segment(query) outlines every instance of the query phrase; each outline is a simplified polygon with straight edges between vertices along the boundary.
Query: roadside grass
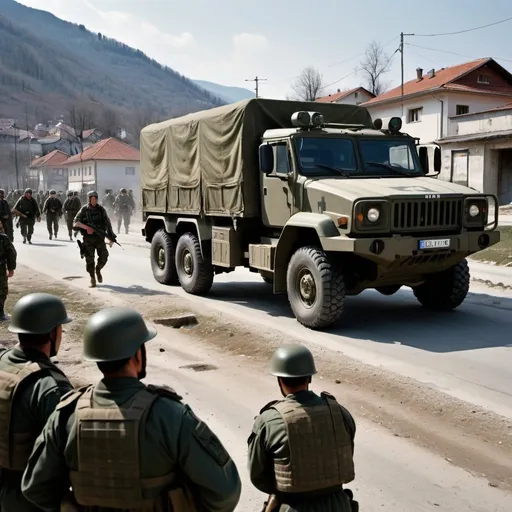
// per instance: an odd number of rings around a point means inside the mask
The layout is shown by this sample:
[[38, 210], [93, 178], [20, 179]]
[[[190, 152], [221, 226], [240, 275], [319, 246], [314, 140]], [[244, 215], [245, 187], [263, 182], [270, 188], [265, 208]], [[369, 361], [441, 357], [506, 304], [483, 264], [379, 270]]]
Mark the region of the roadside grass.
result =
[[501, 239], [499, 243], [489, 248], [475, 254], [471, 256], [472, 259], [483, 262], [491, 262], [500, 266], [512, 266], [512, 226], [504, 226], [499, 228], [501, 235]]

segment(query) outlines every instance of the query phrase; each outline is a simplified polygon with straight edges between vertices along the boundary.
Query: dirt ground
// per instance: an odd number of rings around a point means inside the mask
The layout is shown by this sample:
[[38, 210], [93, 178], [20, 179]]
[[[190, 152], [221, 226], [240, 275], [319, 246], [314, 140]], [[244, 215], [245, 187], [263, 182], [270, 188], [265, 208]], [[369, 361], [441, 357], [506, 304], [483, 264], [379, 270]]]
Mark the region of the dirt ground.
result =
[[[443, 457], [448, 461], [488, 480], [490, 486], [512, 490], [512, 421], [434, 390], [415, 381], [348, 358], [340, 351], [333, 356], [332, 352], [311, 344], [309, 348], [314, 353], [319, 371], [318, 378], [324, 382], [327, 391], [331, 391], [358, 417], [363, 417], [390, 430], [396, 437], [403, 437]], [[195, 314], [198, 324], [179, 328], [182, 333], [192, 337], [194, 342], [227, 355], [236, 356], [237, 364], [249, 365], [263, 373], [274, 349], [280, 344], [295, 341], [264, 329], [255, 331], [225, 315], [194, 310], [185, 298], [141, 290], [140, 294], [131, 294], [124, 304], [139, 311], [150, 321], [189, 312]], [[24, 293], [43, 291], [61, 296], [75, 321], [65, 327], [65, 340], [56, 360], [75, 385], [83, 385], [97, 379], [99, 375], [95, 366], [81, 360], [81, 334], [87, 318], [96, 311], [110, 305], [123, 305], [122, 298], [113, 294], [102, 300], [90, 293], [74, 288], [71, 280], [59, 282], [21, 266], [8, 299], [7, 312]], [[7, 324], [0, 325], [4, 345], [15, 344], [15, 337], [7, 331]], [[159, 330], [172, 328], [159, 326]]]
[[500, 226], [499, 230], [501, 234], [501, 239], [499, 243], [491, 247], [473, 255], [472, 258], [478, 261], [487, 262], [492, 262], [497, 265], [506, 266], [512, 266], [512, 226]]

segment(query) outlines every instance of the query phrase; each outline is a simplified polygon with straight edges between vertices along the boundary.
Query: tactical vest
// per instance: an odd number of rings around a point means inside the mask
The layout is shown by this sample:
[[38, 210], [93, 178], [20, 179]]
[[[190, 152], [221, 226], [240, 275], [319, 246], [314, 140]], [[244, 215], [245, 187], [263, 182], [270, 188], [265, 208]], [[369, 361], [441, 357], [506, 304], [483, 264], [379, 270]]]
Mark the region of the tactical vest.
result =
[[46, 206], [48, 213], [53, 214], [57, 213], [61, 210], [62, 206], [62, 204], [60, 200], [56, 197], [54, 198], [50, 197], [46, 202]]
[[88, 225], [92, 225], [100, 229], [105, 230], [106, 228], [103, 215], [103, 208], [99, 205], [93, 208], [88, 206], [84, 206], [85, 210], [86, 224]]
[[37, 437], [41, 432], [33, 430], [26, 432], [14, 432], [11, 423], [13, 407], [16, 403], [19, 392], [26, 379], [36, 379], [38, 373], [49, 372], [57, 382], [69, 382], [63, 373], [51, 364], [44, 362], [31, 362], [20, 364], [14, 364], [1, 357], [0, 362], [0, 468], [23, 472], [25, 468]]
[[118, 202], [117, 207], [120, 212], [128, 212], [130, 208], [131, 204], [131, 200], [129, 196], [127, 195], [120, 195], [116, 198]]
[[[153, 478], [141, 478], [140, 471], [139, 433], [145, 431], [145, 423], [150, 408], [159, 395], [164, 395], [176, 400], [182, 399], [173, 390], [151, 386], [139, 391], [130, 406], [104, 408], [94, 407], [92, 402], [93, 385], [82, 391], [75, 410], [78, 459], [78, 470], [69, 472], [74, 498], [80, 510], [97, 510], [91, 507], [126, 509], [131, 511], [150, 512], [168, 510], [170, 489], [176, 487], [177, 477], [172, 473]], [[67, 405], [64, 399], [57, 409]], [[170, 509], [179, 512], [180, 508]], [[164, 489], [163, 493], [158, 491]]]
[[322, 393], [325, 403], [313, 405], [304, 405], [292, 400], [286, 400], [275, 403], [272, 407], [280, 413], [285, 423], [290, 454], [288, 459], [274, 459], [274, 469], [276, 480], [276, 490], [285, 493], [299, 493], [339, 487], [353, 480], [355, 476], [352, 449], [352, 442], [339, 405], [333, 397], [326, 393]]

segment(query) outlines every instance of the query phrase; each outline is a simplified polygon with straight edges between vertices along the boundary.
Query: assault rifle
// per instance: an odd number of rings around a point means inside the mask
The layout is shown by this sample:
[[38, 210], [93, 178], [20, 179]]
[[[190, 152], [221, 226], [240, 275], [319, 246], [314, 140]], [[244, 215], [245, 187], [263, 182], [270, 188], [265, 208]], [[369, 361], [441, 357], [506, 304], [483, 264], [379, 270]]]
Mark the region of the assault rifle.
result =
[[93, 224], [92, 223], [88, 224], [83, 223], [86, 225], [92, 228], [97, 235], [103, 238], [105, 238], [111, 242], [114, 243], [120, 247], [122, 247], [117, 240], [117, 239], [116, 235], [112, 232], [108, 232], [97, 227]]

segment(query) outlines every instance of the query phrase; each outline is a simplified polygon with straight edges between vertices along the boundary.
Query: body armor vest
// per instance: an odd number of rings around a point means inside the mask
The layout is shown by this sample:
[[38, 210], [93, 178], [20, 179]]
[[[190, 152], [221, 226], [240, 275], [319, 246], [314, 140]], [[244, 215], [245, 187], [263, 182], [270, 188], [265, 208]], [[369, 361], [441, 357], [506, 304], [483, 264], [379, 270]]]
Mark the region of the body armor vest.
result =
[[48, 213], [53, 214], [59, 213], [62, 208], [62, 204], [60, 200], [56, 197], [49, 197], [45, 204]]
[[285, 493], [295, 493], [308, 492], [330, 488], [338, 488], [354, 479], [354, 470], [352, 442], [340, 408], [335, 399], [330, 395], [322, 392], [323, 404], [305, 405], [293, 400], [286, 400], [275, 403], [272, 407], [280, 413], [284, 421], [288, 437], [290, 456], [286, 459], [274, 459], [274, 465], [277, 491]]
[[100, 229], [105, 230], [106, 228], [103, 215], [102, 207], [98, 205], [93, 208], [86, 205], [85, 210], [86, 224], [94, 226]]
[[131, 203], [131, 198], [127, 195], [119, 195], [117, 199], [118, 204], [117, 205], [118, 210], [121, 212], [125, 212], [129, 211]]
[[[144, 512], [168, 510], [169, 491], [177, 479], [173, 473], [154, 478], [141, 478], [140, 467], [139, 433], [144, 431], [147, 415], [153, 403], [159, 397], [158, 389], [151, 386], [138, 392], [130, 406], [126, 407], [115, 406], [107, 408], [94, 407], [92, 403], [92, 385], [78, 399], [75, 414], [78, 457], [78, 471], [70, 471], [70, 479], [72, 484], [74, 499], [79, 506], [79, 510], [97, 510], [92, 507], [102, 507]], [[154, 498], [157, 489], [164, 489], [165, 493]]]
[[71, 198], [66, 200], [63, 207], [65, 211], [69, 212], [73, 212], [75, 213], [79, 211], [80, 209], [80, 203], [78, 198], [77, 197], [73, 197]]
[[12, 363], [2, 358], [0, 362], [0, 467], [6, 469], [17, 471], [24, 471], [36, 439], [40, 432], [33, 430], [26, 432], [13, 432], [11, 421], [13, 406], [16, 402], [21, 384], [28, 378], [35, 378], [37, 373], [49, 372], [56, 381], [69, 382], [64, 374], [52, 365], [44, 362], [37, 362], [18, 364]]

